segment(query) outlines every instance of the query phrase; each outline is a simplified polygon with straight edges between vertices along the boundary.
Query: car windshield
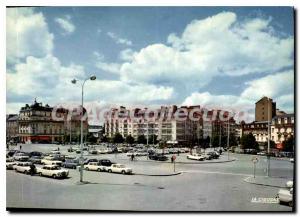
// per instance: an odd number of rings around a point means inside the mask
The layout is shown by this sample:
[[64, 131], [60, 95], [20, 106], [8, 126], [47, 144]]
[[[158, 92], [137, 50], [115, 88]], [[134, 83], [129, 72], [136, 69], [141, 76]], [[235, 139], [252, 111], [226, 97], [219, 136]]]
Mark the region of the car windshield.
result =
[[125, 168], [125, 165], [120, 165], [117, 167], [121, 168]]
[[52, 170], [58, 170], [62, 169], [58, 166], [55, 166], [50, 169]]

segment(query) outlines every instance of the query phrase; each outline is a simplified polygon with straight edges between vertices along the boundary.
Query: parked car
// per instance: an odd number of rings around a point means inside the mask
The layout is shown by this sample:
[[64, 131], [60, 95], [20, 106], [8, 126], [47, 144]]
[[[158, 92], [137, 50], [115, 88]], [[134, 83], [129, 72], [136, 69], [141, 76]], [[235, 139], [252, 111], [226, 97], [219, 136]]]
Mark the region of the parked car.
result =
[[89, 154], [98, 154], [98, 151], [95, 149], [90, 149], [89, 152]]
[[32, 156], [31, 159], [30, 157], [28, 161], [34, 164], [41, 164], [41, 161], [42, 157], [40, 156]]
[[160, 154], [152, 154], [154, 155], [149, 155], [149, 159], [153, 160], [162, 161], [167, 161], [168, 159], [168, 157], [164, 155]]
[[7, 153], [7, 154], [9, 157], [13, 157], [16, 153], [21, 152], [17, 150], [9, 150]]
[[58, 160], [55, 160], [55, 158], [50, 156], [48, 156], [46, 157], [41, 160], [41, 164], [48, 165], [56, 165], [60, 166], [62, 165], [62, 161]]
[[107, 171], [111, 173], [111, 172], [116, 173], [128, 174], [132, 174], [132, 169], [122, 164], [112, 164], [108, 169]]
[[84, 169], [90, 171], [96, 171], [101, 172], [105, 171], [105, 167], [100, 165], [100, 163], [98, 162], [90, 162], [89, 164], [85, 165], [84, 164]]
[[293, 181], [288, 181], [286, 184], [286, 188], [279, 189], [277, 196], [278, 200], [279, 198], [279, 203], [286, 203], [290, 206], [293, 206]]
[[97, 162], [100, 160], [96, 159], [87, 159], [84, 161], [84, 165], [86, 165], [90, 163], [91, 162]]
[[34, 151], [32, 152], [30, 152], [29, 155], [30, 157], [37, 156], [41, 157], [43, 154], [42, 152]]
[[30, 166], [33, 164], [30, 162], [18, 162], [17, 164], [13, 166], [13, 169], [17, 172], [26, 173], [24, 174], [29, 174], [30, 170]]
[[6, 169], [11, 170], [12, 170], [14, 165], [16, 165], [16, 163], [13, 158], [6, 158]]
[[218, 159], [219, 158], [219, 154], [216, 152], [210, 152], [206, 154], [212, 156], [213, 159]]
[[68, 177], [69, 173], [69, 171], [65, 169], [61, 169], [59, 166], [55, 165], [46, 165], [40, 168], [37, 168], [37, 174], [39, 174], [41, 176], [46, 176], [54, 178], [64, 178]]
[[205, 157], [199, 154], [189, 154], [191, 155], [187, 155], [187, 159], [196, 160], [201, 161], [205, 160]]
[[294, 163], [294, 158], [290, 158], [290, 162], [293, 163]]
[[25, 161], [23, 162], [28, 161], [29, 157], [27, 154], [21, 152], [19, 153], [14, 154], [13, 158], [14, 158], [15, 161]]
[[50, 154], [60, 155], [62, 153], [59, 151], [54, 149], [54, 150], [51, 151]]
[[212, 160], [213, 159], [213, 155], [205, 154], [203, 154], [203, 156], [205, 159], [206, 160]]
[[79, 164], [79, 160], [77, 159], [68, 159], [66, 161], [65, 159], [65, 163], [64, 161], [62, 165], [65, 169], [66, 168], [76, 169]]
[[113, 162], [112, 162], [108, 159], [103, 159], [99, 160], [100, 165], [103, 166], [104, 166], [104, 170], [107, 171], [108, 171], [108, 169], [112, 164], [116, 164]]
[[260, 151], [262, 152], [258, 152], [257, 155], [264, 156], [266, 155], [266, 152], [264, 151]]

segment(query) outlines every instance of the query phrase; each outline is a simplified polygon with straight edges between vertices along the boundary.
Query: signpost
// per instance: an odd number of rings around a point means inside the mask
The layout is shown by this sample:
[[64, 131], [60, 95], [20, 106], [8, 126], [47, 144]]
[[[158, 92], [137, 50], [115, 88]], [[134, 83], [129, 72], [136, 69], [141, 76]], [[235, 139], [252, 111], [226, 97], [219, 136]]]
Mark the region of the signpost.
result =
[[257, 161], [258, 163], [258, 158], [257, 157], [253, 157], [252, 159], [253, 165], [253, 175], [255, 179], [256, 165]]
[[174, 170], [175, 173], [175, 165], [176, 155], [174, 155], [172, 156], [173, 160]]

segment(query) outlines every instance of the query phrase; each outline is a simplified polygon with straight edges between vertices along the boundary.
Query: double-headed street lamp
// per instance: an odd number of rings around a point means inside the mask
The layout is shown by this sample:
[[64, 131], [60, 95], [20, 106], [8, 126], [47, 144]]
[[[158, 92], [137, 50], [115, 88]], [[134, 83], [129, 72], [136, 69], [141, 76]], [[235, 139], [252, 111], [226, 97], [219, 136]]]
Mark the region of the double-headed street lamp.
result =
[[[83, 105], [84, 89], [84, 85], [86, 81], [91, 80], [96, 80], [96, 76], [94, 75], [93, 75], [86, 79], [81, 83], [82, 91], [81, 105], [82, 109], [81, 124], [81, 135], [80, 152], [81, 153], [80, 160], [80, 181], [82, 184], [83, 180], [83, 149], [83, 118], [84, 110]], [[75, 84], [80, 80], [75, 79], [74, 78], [71, 82], [74, 84]]]

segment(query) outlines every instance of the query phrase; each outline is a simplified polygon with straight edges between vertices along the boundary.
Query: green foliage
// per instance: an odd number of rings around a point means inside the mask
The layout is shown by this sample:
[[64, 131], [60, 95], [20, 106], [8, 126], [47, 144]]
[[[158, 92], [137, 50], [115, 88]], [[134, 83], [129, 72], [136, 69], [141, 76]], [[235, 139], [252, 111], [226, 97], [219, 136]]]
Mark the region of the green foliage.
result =
[[101, 142], [105, 142], [104, 143], [109, 141], [111, 139], [106, 136], [103, 136], [101, 140]]
[[120, 133], [116, 133], [113, 138], [113, 143], [123, 143], [124, 142], [124, 138], [123, 137]]
[[131, 135], [127, 135], [126, 140], [125, 139], [126, 143], [131, 144], [132, 144], [136, 141], [134, 139]]
[[251, 132], [250, 134], [246, 134], [242, 136], [240, 140], [242, 149], [254, 149], [258, 150], [258, 144], [255, 139], [255, 138]]
[[145, 135], [141, 134], [143, 135], [139, 135], [137, 139], [137, 143], [140, 144], [146, 144], [147, 143], [147, 139], [146, 139]]
[[293, 136], [290, 137], [286, 140], [283, 142], [283, 150], [287, 152], [293, 152], [294, 150], [295, 141]]

